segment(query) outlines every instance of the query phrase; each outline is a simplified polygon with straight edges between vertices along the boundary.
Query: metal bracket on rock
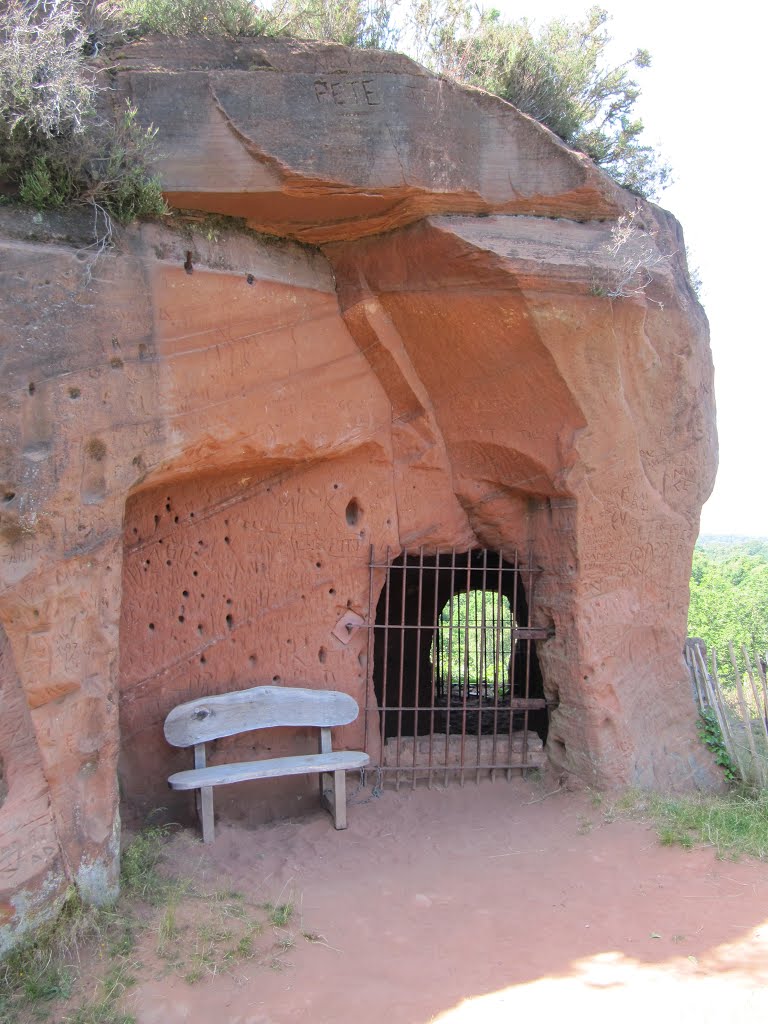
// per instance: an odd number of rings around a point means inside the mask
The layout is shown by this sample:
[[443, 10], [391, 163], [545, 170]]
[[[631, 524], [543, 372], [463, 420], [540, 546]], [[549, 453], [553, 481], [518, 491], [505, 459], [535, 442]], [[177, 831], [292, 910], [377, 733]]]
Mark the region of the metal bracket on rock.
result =
[[355, 629], [365, 625], [365, 619], [354, 611], [348, 610], [337, 623], [331, 632], [334, 637], [344, 644], [348, 644]]

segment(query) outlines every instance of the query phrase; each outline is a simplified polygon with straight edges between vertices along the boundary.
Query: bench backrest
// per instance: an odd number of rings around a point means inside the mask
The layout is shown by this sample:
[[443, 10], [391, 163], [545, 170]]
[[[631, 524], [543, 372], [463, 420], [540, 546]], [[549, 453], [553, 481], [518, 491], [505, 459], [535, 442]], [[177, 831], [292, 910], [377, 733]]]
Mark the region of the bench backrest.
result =
[[164, 728], [165, 737], [172, 746], [185, 747], [251, 730], [281, 726], [309, 726], [328, 727], [348, 724], [357, 718], [358, 706], [355, 700], [347, 694], [335, 691], [261, 686], [240, 691], [199, 699], [182, 704], [173, 709], [166, 718]]

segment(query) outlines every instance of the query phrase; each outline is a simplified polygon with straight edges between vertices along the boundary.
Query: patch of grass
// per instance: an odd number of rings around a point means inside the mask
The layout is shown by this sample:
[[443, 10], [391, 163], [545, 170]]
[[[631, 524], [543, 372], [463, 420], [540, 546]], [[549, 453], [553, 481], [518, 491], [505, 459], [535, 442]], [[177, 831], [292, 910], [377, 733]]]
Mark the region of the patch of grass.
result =
[[252, 957], [254, 953], [254, 948], [253, 937], [250, 935], [246, 935], [239, 940], [235, 949], [236, 956], [246, 959]]
[[155, 905], [179, 896], [179, 881], [163, 877], [157, 870], [168, 835], [167, 830], [155, 828], [140, 834], [123, 852], [121, 878], [123, 897], [114, 906], [99, 908], [84, 905], [74, 887], [69, 888], [58, 918], [38, 929], [28, 941], [8, 955], [0, 965], [0, 1019], [3, 1024], [46, 1016], [48, 1006], [71, 997], [81, 959], [85, 955], [108, 960], [110, 966], [93, 999], [59, 1019], [68, 1024], [127, 1024], [132, 1020], [119, 1010], [118, 1003], [125, 990], [133, 981], [129, 956], [134, 949], [137, 932], [142, 926], [135, 914], [135, 903], [139, 900]]
[[[296, 936], [287, 927], [295, 916], [295, 901], [282, 891], [275, 902], [251, 903], [244, 894], [227, 888], [205, 891], [163, 869], [164, 849], [170, 837], [167, 827], [151, 827], [138, 834], [123, 850], [121, 861], [121, 897], [111, 908], [84, 907], [73, 887], [57, 920], [39, 930], [24, 947], [10, 954], [0, 966], [0, 1024], [28, 1024], [32, 1020], [56, 1019], [57, 1024], [132, 1024], [132, 1019], [122, 1008], [123, 995], [145, 968], [138, 960], [143, 949], [149, 967], [160, 956], [164, 974], [176, 974], [192, 985], [222, 973], [234, 973], [239, 965], [249, 961], [259, 968], [281, 970], [291, 966], [284, 955], [295, 946]], [[258, 943], [267, 931], [271, 940]]]
[[74, 980], [74, 972], [70, 964], [79, 957], [81, 947], [99, 937], [106, 924], [105, 912], [83, 905], [73, 886], [67, 893], [61, 910], [56, 920], [43, 925], [20, 947], [10, 953], [0, 965], [0, 1019], [14, 1022], [23, 1011], [69, 997]]
[[94, 1000], [78, 1008], [70, 1015], [63, 1018], [64, 1024], [135, 1024], [135, 1018], [122, 1012], [118, 1005], [126, 990], [136, 983], [136, 979], [129, 973], [126, 964], [119, 964], [111, 969], [99, 984], [98, 992]]
[[275, 927], [286, 927], [292, 918], [294, 911], [294, 906], [291, 902], [276, 904], [266, 902], [261, 905], [261, 908], [268, 912], [270, 923]]
[[[210, 894], [196, 894], [197, 899], [206, 902], [210, 915], [209, 919], [190, 928], [189, 939], [184, 942], [178, 960], [170, 966], [179, 971], [189, 985], [196, 984], [208, 976], [231, 972], [240, 962], [254, 960], [263, 965], [266, 953], [258, 951], [255, 940], [264, 933], [265, 921], [249, 917], [249, 910], [253, 910], [242, 894], [218, 891]], [[180, 910], [190, 909], [192, 905], [188, 904]]]
[[168, 828], [156, 826], [149, 828], [138, 834], [122, 853], [121, 860], [121, 888], [124, 896], [143, 900], [155, 906], [168, 897], [169, 889], [175, 887], [174, 881], [160, 874], [158, 869], [163, 857], [163, 849], [169, 838]]
[[161, 916], [158, 928], [158, 935], [157, 950], [159, 955], [166, 956], [169, 951], [169, 947], [178, 938], [180, 931], [177, 921], [176, 914], [176, 905], [175, 900], [171, 899], [168, 903]]
[[245, 898], [244, 894], [233, 890], [218, 890], [211, 894], [211, 899], [217, 902], [238, 901], [244, 901]]
[[660, 841], [666, 845], [680, 845], [689, 849], [698, 842], [714, 847], [720, 857], [752, 856], [761, 859], [768, 859], [768, 791], [755, 794], [733, 792], [723, 796], [702, 796], [664, 797], [653, 794], [630, 794], [621, 801], [622, 809], [633, 815], [641, 815], [652, 820], [656, 826]]

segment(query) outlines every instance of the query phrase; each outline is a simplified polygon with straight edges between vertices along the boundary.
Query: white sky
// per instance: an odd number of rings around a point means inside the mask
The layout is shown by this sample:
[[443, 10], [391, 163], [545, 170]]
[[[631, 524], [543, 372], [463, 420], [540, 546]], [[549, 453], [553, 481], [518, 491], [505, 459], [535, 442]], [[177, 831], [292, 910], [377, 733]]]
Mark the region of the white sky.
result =
[[[715, 491], [702, 512], [701, 533], [768, 535], [768, 473], [763, 462], [764, 425], [768, 412], [763, 394], [768, 387], [768, 334], [758, 308], [768, 284], [762, 258], [768, 234], [768, 188], [763, 196], [767, 127], [765, 45], [766, 17], [762, 3], [733, 0], [724, 8], [681, 0], [644, 0], [635, 3], [605, 0], [599, 4], [613, 15], [608, 27], [614, 40], [616, 64], [642, 47], [651, 51], [652, 67], [637, 74], [643, 92], [636, 109], [646, 124], [646, 137], [672, 166], [675, 183], [663, 192], [660, 202], [682, 222], [692, 265], [699, 267], [703, 283], [702, 300], [709, 317], [716, 374], [720, 465]], [[539, 22], [561, 14], [577, 20], [591, 5], [589, 0], [489, 0], [483, 5], [497, 7], [508, 19], [526, 16]]]

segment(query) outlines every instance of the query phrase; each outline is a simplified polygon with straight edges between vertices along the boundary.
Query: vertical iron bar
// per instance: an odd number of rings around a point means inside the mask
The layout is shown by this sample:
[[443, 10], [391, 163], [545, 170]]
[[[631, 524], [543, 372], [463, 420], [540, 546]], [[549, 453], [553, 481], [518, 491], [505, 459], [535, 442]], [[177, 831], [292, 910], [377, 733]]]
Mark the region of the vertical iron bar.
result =
[[482, 746], [482, 692], [485, 685], [485, 580], [488, 564], [488, 556], [487, 549], [483, 548], [482, 555], [482, 586], [480, 590], [480, 625], [477, 624], [477, 599], [475, 595], [475, 633], [479, 634], [480, 648], [480, 653], [475, 667], [477, 672], [477, 752], [475, 776], [475, 784], [480, 782], [480, 763], [482, 759], [480, 753]]
[[[514, 632], [518, 624], [517, 603], [519, 579], [519, 557], [516, 549], [515, 554], [513, 573], [513, 606], [510, 663], [509, 682], [509, 706], [508, 751], [508, 767], [513, 758], [512, 754], [513, 744], [513, 723], [514, 715], [512, 703], [514, 696], [514, 680], [517, 639]], [[507, 767], [506, 774], [507, 780], [511, 780], [511, 768]]]
[[399, 621], [400, 639], [399, 676], [398, 693], [397, 728], [397, 757], [396, 790], [399, 790], [400, 779], [402, 733], [403, 696], [404, 680], [404, 654], [406, 634], [405, 621], [405, 611], [407, 564], [408, 553], [403, 551], [401, 598], [401, 604]]
[[[527, 595], [528, 617], [527, 626], [531, 627], [533, 619], [533, 602], [534, 596], [533, 592], [534, 584], [533, 580], [532, 553], [529, 546], [528, 559], [528, 591]], [[529, 699], [531, 659], [531, 649], [534, 641], [530, 637], [527, 641], [526, 652], [525, 685], [525, 699]], [[528, 733], [529, 711], [527, 706], [524, 710], [523, 740], [522, 749], [522, 758], [523, 764], [527, 764], [528, 756]]]
[[[371, 693], [373, 689], [373, 698], [375, 701], [375, 688], [373, 684], [373, 678], [374, 664], [372, 655], [373, 639], [376, 617], [375, 609], [373, 607], [373, 579], [375, 559], [375, 545], [371, 544], [369, 550], [369, 589], [368, 612], [368, 625], [366, 645], [366, 666], [365, 699], [364, 751], [369, 753], [369, 722]], [[383, 758], [383, 749], [381, 754]]]
[[[494, 706], [492, 756], [492, 764], [497, 764], [497, 746], [500, 678], [499, 666], [504, 664], [503, 606], [503, 582], [502, 571], [503, 559], [499, 551], [498, 564], [494, 633], [495, 642], [494, 659]], [[495, 780], [495, 769], [491, 773], [491, 779]]]
[[464, 602], [465, 606], [464, 627], [464, 637], [462, 695], [462, 718], [460, 752], [460, 784], [463, 788], [465, 781], [465, 746], [467, 726], [467, 703], [469, 683], [469, 619], [470, 615], [469, 608], [471, 569], [471, 552], [467, 552], [467, 560]]
[[[485, 679], [482, 669], [483, 658], [478, 648], [478, 642], [483, 643], [485, 639], [485, 633], [477, 624], [477, 587], [474, 591], [475, 607], [474, 627], [475, 633], [475, 670], [477, 689], [477, 737], [475, 761], [475, 786], [480, 782], [480, 742], [482, 735], [482, 689]], [[487, 558], [487, 552], [483, 547], [482, 556], [482, 585], [480, 589], [480, 623], [485, 622], [485, 565]]]
[[455, 564], [456, 550], [451, 548], [451, 579], [449, 609], [448, 650], [448, 677], [446, 711], [445, 752], [444, 762], [445, 768], [444, 786], [448, 784], [449, 773], [448, 768], [450, 728], [451, 705], [453, 678], [453, 625], [454, 603], [455, 571]]
[[432, 777], [435, 705], [436, 693], [436, 675], [439, 663], [437, 652], [441, 642], [440, 624], [438, 616], [442, 610], [438, 611], [438, 594], [440, 574], [440, 550], [436, 547], [435, 556], [434, 595], [433, 608], [433, 630], [432, 653], [433, 651], [431, 678], [430, 713], [428, 768], [428, 788], [432, 789]]
[[391, 552], [388, 544], [386, 550], [385, 606], [384, 635], [383, 670], [381, 722], [381, 753], [382, 767], [384, 767], [385, 755], [387, 713], [389, 684], [388, 669], [389, 623], [390, 595]]
[[416, 768], [418, 733], [418, 717], [420, 702], [420, 673], [422, 610], [423, 557], [423, 544], [419, 551], [418, 603], [418, 626], [416, 638], [416, 682], [413, 718], [413, 753], [412, 776], [412, 789], [416, 789]]

